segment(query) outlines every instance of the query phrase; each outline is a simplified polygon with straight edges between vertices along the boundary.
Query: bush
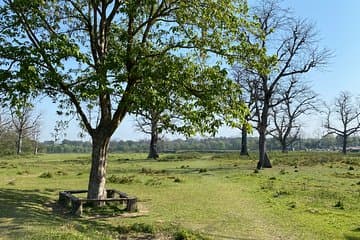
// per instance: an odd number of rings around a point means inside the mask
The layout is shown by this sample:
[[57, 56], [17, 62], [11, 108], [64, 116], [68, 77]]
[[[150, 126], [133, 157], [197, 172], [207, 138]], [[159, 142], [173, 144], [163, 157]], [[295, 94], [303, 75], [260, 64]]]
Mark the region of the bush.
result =
[[38, 176], [41, 178], [52, 178], [53, 177], [52, 173], [48, 172], [45, 172], [41, 174]]
[[116, 227], [116, 231], [121, 234], [127, 234], [131, 232], [142, 233], [147, 233], [151, 234], [155, 233], [155, 229], [153, 225], [142, 223], [135, 223], [130, 226], [126, 226], [118, 225], [120, 226]]
[[107, 180], [109, 183], [124, 184], [128, 184], [134, 182], [135, 178], [136, 177], [132, 175], [130, 176], [122, 176], [120, 177], [115, 175], [111, 175]]
[[337, 208], [344, 210], [344, 205], [342, 201], [340, 200], [339, 200], [335, 203], [334, 207]]
[[180, 183], [181, 181], [181, 179], [177, 177], [174, 179], [175, 184], [176, 183]]
[[152, 178], [154, 179], [149, 179], [149, 180], [145, 182], [145, 185], [153, 186], [157, 186], [162, 185], [162, 180], [159, 178]]
[[203, 173], [207, 172], [207, 169], [205, 168], [200, 168], [199, 171], [199, 173]]
[[197, 233], [192, 232], [188, 230], [179, 230], [174, 233], [173, 238], [176, 240], [205, 240], [209, 238], [206, 238]]
[[130, 230], [135, 232], [142, 233], [151, 233], [151, 234], [155, 232], [155, 230], [154, 226], [150, 225], [151, 224], [139, 223], [134, 223], [131, 227], [130, 225]]

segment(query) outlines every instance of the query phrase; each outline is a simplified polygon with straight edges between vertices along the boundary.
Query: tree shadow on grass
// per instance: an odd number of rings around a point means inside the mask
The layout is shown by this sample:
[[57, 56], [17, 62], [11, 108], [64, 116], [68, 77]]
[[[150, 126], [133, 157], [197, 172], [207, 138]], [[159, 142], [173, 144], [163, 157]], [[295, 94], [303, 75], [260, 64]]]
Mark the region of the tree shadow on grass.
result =
[[344, 234], [345, 239], [348, 240], [360, 240], [360, 226], [356, 228], [351, 231], [351, 233], [348, 233]]
[[51, 196], [54, 196], [54, 191], [25, 190], [9, 189], [0, 189], [0, 236], [4, 237], [7, 236], [11, 239], [17, 239], [24, 236], [28, 239], [36, 239], [31, 237], [31, 234], [40, 234], [35, 231], [41, 231], [44, 229], [53, 228], [61, 230], [66, 226], [73, 225], [77, 226], [71, 230], [76, 231], [84, 235], [90, 229], [96, 231], [105, 231], [107, 232], [116, 231], [115, 227], [103, 221], [93, 221], [75, 217], [69, 214], [67, 210], [60, 207], [55, 200], [49, 197], [49, 191]]

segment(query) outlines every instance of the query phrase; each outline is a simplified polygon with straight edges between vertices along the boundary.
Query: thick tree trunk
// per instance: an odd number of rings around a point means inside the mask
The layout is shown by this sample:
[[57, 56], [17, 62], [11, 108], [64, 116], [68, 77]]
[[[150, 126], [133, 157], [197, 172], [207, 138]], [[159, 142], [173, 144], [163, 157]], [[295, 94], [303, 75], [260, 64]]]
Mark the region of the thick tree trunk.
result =
[[92, 137], [92, 161], [90, 174], [89, 178], [88, 193], [87, 199], [106, 199], [106, 190], [105, 186], [106, 180], [107, 155], [110, 141], [110, 137], [105, 134], [97, 134]]
[[269, 104], [265, 102], [258, 127], [259, 137], [259, 160], [257, 165], [257, 169], [267, 168], [271, 168], [272, 166], [268, 157], [266, 153], [266, 134], [267, 124], [268, 118]]
[[282, 153], [287, 153], [288, 151], [287, 146], [285, 142], [281, 142], [281, 145]]
[[257, 169], [259, 169], [259, 170], [263, 168], [265, 164], [266, 145], [266, 137], [264, 132], [260, 130], [259, 133], [259, 144], [258, 142], [259, 150], [259, 160], [257, 165]]
[[347, 153], [347, 136], [344, 135], [343, 138], [342, 153], [345, 154]]
[[241, 148], [240, 155], [244, 156], [245, 155], [249, 156], [247, 145], [247, 130], [245, 126], [243, 126], [241, 130], [242, 132], [241, 144]]
[[148, 158], [152, 158], [155, 159], [159, 157], [157, 146], [158, 138], [158, 124], [156, 119], [155, 118], [152, 122], [151, 131], [151, 135], [150, 146], [149, 151]]

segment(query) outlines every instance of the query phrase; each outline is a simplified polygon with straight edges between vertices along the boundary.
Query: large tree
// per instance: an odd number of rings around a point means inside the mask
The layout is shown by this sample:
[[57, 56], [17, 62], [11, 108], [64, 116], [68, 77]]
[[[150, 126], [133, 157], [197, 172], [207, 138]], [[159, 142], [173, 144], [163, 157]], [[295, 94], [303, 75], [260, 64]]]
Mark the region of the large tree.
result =
[[250, 42], [258, 44], [262, 50], [256, 59], [250, 58], [248, 62], [238, 64], [238, 68], [246, 78], [245, 84], [248, 84], [251, 93], [254, 106], [252, 121], [259, 134], [259, 160], [257, 166], [258, 170], [264, 167], [271, 167], [271, 164], [266, 157], [266, 136], [268, 132], [269, 118], [272, 109], [284, 101], [284, 98], [277, 94], [282, 85], [286, 85], [295, 76], [304, 74], [314, 69], [325, 65], [328, 59], [331, 55], [329, 51], [319, 47], [314, 26], [307, 21], [292, 16], [290, 11], [281, 7], [278, 0], [262, 0], [259, 5], [253, 8], [253, 14], [261, 29], [258, 33], [251, 33], [247, 36]]
[[324, 126], [327, 131], [326, 135], [330, 135], [335, 134], [341, 138], [342, 144], [342, 153], [345, 154], [347, 153], [348, 138], [352, 135], [360, 131], [360, 110], [359, 103], [354, 100], [352, 95], [348, 92], [341, 92], [335, 100], [333, 105], [327, 105], [327, 117]]
[[[88, 190], [88, 198], [97, 199], [107, 198], [105, 189], [107, 157], [110, 138], [126, 115], [141, 106], [142, 101], [139, 88], [150, 86], [146, 77], [147, 67], [152, 64], [155, 58], [166, 54], [181, 55], [193, 55], [197, 53], [205, 54], [209, 52], [228, 55], [226, 50], [240, 46], [237, 52], [247, 53], [249, 44], [244, 43], [243, 35], [234, 35], [239, 26], [246, 28], [247, 24], [243, 17], [247, 9], [245, 1], [210, 0], [194, 1], [172, 0], [132, 0], [128, 1], [116, 0], [91, 0], [87, 1], [75, 0], [44, 1], [40, 0], [29, 1], [21, 0], [2, 0], [0, 7], [0, 65], [1, 87], [14, 98], [12, 102], [16, 104], [16, 96], [23, 94], [45, 94], [58, 103], [61, 111], [76, 114], [92, 139], [92, 159]], [[193, 95], [197, 94], [198, 100], [209, 106], [215, 102], [208, 100], [206, 95], [198, 94], [196, 80], [190, 86], [182, 86], [182, 81], [177, 81], [173, 89], [189, 89], [194, 88]], [[99, 117], [93, 121], [89, 115], [87, 109], [98, 111]], [[220, 81], [217, 86], [225, 79], [209, 78], [208, 81]], [[192, 117], [201, 122], [201, 114]]]
[[281, 97], [283, 100], [280, 104], [273, 108], [270, 115], [271, 123], [272, 123], [269, 127], [269, 134], [274, 138], [280, 142], [283, 153], [287, 152], [289, 146], [291, 146], [298, 138], [301, 129], [300, 118], [312, 112], [318, 108], [318, 104], [317, 94], [312, 91], [310, 87], [296, 78], [293, 78], [290, 82], [288, 86], [283, 86], [284, 90], [280, 91]]
[[[144, 101], [141, 103], [141, 107], [134, 112], [137, 116], [137, 126], [139, 130], [151, 136], [149, 152], [149, 158], [158, 158], [157, 146], [157, 142], [161, 133], [166, 132], [182, 134], [189, 137], [196, 133], [204, 134], [206, 133], [215, 134], [217, 130], [223, 123], [230, 124], [236, 124], [237, 117], [243, 118], [245, 107], [239, 96], [241, 94], [239, 86], [233, 83], [231, 79], [226, 79], [227, 72], [216, 66], [207, 66], [202, 61], [198, 62], [193, 62], [190, 58], [170, 56], [163, 57], [150, 65], [146, 75], [149, 85], [139, 88]], [[238, 112], [234, 111], [237, 104], [241, 109], [239, 117]]]

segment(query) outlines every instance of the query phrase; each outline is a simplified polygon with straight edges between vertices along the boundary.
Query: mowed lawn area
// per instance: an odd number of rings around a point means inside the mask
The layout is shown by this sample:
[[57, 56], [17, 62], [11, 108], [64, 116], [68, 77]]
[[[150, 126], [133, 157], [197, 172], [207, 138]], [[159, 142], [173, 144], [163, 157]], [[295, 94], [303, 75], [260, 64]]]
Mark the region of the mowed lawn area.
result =
[[274, 165], [273, 169], [266, 169], [255, 173], [256, 159], [255, 153], [248, 157], [241, 157], [236, 153], [192, 153], [162, 154], [159, 160], [147, 160], [145, 154], [111, 154], [108, 165], [108, 177], [107, 188], [113, 188], [127, 193], [138, 198], [138, 213], [126, 213], [116, 206], [110, 206], [101, 210], [85, 209], [82, 217], [72, 216], [69, 211], [58, 206], [57, 201], [59, 191], [87, 189], [90, 160], [90, 154], [53, 154], [33, 156], [0, 157], [0, 239], [349, 239], [360, 239], [360, 154], [350, 154], [345, 157], [337, 153], [301, 152], [293, 152], [285, 154], [271, 152], [269, 155]]

